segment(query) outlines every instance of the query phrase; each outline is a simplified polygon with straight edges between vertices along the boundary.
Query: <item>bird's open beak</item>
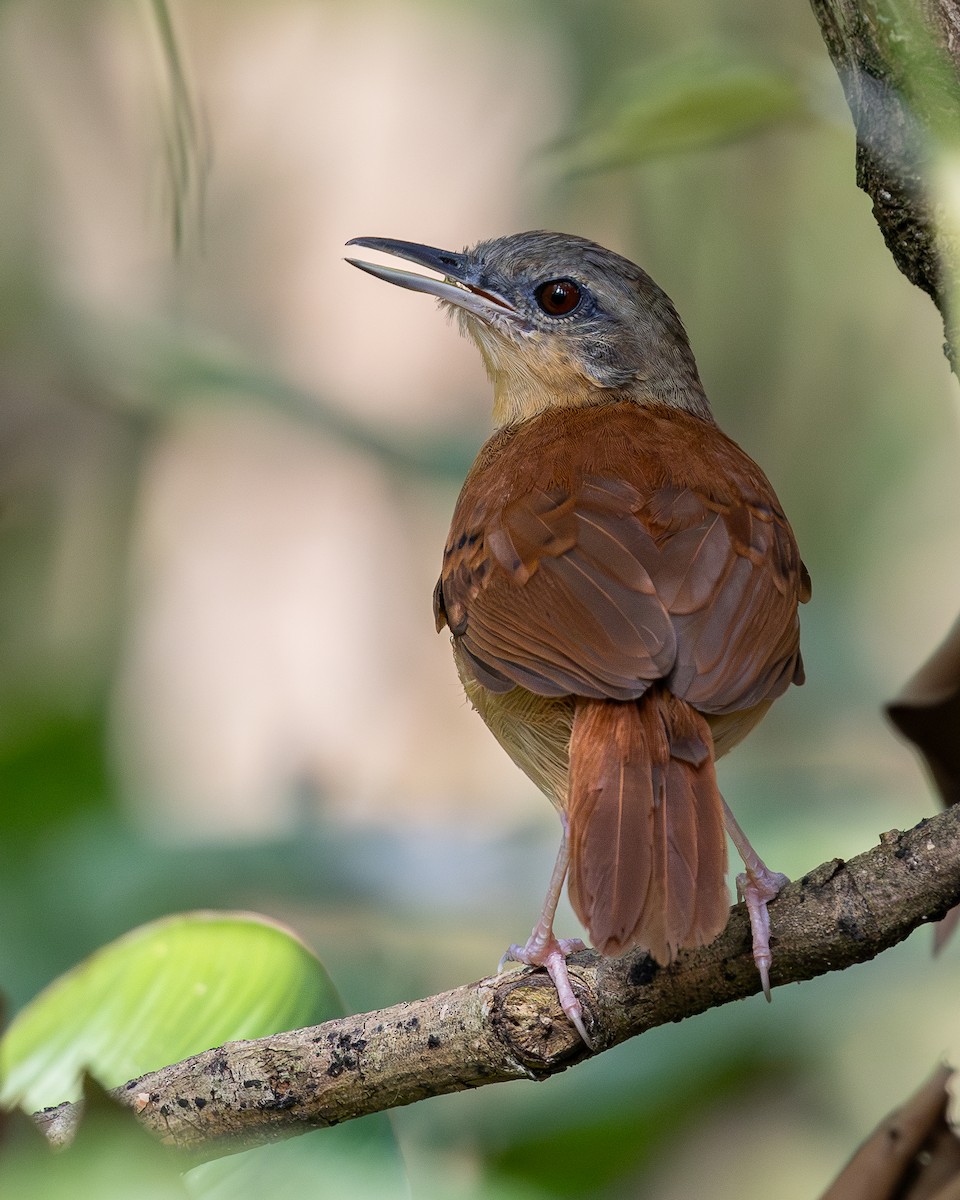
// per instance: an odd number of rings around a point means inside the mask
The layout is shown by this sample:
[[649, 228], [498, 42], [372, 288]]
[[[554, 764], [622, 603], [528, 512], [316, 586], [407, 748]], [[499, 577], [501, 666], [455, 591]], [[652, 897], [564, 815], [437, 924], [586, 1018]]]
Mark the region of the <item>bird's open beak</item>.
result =
[[372, 264], [362, 260], [347, 258], [347, 262], [379, 278], [402, 287], [429, 294], [488, 321], [495, 316], [516, 317], [516, 309], [508, 300], [482, 285], [477, 265], [468, 255], [410, 242], [376, 237], [359, 237], [348, 241], [347, 246], [359, 246], [399, 257], [439, 273], [443, 277], [438, 279], [399, 269]]

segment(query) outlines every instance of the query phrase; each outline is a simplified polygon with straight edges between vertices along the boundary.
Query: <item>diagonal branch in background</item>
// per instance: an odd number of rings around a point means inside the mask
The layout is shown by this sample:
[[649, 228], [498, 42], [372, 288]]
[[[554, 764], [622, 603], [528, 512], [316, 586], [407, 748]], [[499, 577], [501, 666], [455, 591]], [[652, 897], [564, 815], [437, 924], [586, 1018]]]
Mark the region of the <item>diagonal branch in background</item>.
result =
[[[230, 1043], [136, 1079], [112, 1092], [153, 1134], [198, 1162], [438, 1095], [516, 1079], [544, 1079], [590, 1054], [560, 1011], [554, 987], [544, 973], [524, 970], [488, 979], [429, 998], [253, 1041]], [[775, 985], [805, 980], [870, 959], [906, 938], [917, 926], [939, 918], [960, 900], [960, 805], [909, 830], [881, 835], [880, 844], [849, 862], [830, 861], [787, 887], [771, 907]], [[648, 1030], [757, 993], [759, 989], [746, 910], [738, 905], [724, 933], [708, 947], [684, 954], [670, 967], [660, 968], [643, 952], [603, 961], [589, 951], [570, 959], [572, 976], [598, 1050], [605, 1050]], [[65, 1104], [35, 1116], [50, 1142], [69, 1142], [80, 1116], [79, 1105]]]
[[960, 1140], [949, 1124], [950, 1083], [953, 1073], [950, 1067], [940, 1066], [928, 1081], [900, 1107], [885, 1118], [870, 1137], [862, 1144], [821, 1200], [947, 1200], [958, 1195], [960, 1176]]
[[[898, 697], [887, 706], [887, 715], [902, 735], [914, 744], [926, 763], [930, 776], [945, 806], [960, 804], [960, 618], [958, 618], [946, 639], [906, 685]], [[938, 951], [945, 945], [960, 922], [960, 907], [951, 910], [938, 925], [934, 945]]]
[[960, 804], [960, 617], [945, 640], [905, 686], [898, 697], [887, 706], [887, 714], [898, 730], [918, 748], [925, 760], [944, 805]]

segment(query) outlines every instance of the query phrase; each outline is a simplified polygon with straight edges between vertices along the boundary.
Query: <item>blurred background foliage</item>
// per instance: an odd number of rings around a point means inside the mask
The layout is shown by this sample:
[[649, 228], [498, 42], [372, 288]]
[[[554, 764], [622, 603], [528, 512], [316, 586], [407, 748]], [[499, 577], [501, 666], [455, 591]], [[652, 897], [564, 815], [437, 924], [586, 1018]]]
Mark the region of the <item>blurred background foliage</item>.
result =
[[[815, 586], [802, 626], [808, 679], [720, 769], [725, 794], [768, 863], [792, 875], [868, 847], [882, 829], [912, 825], [935, 806], [913, 757], [887, 730], [879, 711], [950, 626], [960, 598], [958, 412], [936, 311], [894, 268], [854, 181], [851, 122], [810, 11], [795, 0], [479, 0], [441, 4], [428, 0], [199, 0], [172, 9], [176, 52], [160, 5], [7, 0], [0, 7], [0, 314], [0, 983], [13, 1011], [87, 952], [144, 920], [196, 907], [253, 909], [288, 922], [316, 949], [350, 1009], [374, 1008], [481, 977], [534, 920], [555, 850], [555, 817], [463, 704], [444, 640], [433, 633], [429, 599], [457, 486], [484, 435], [490, 397], [477, 356], [421, 299], [378, 288], [341, 262], [343, 242], [358, 234], [393, 236], [453, 247], [524, 228], [557, 228], [591, 237], [641, 262], [677, 302], [720, 423], [765, 467], [791, 517]], [[660, 1030], [548, 1082], [442, 1098], [393, 1116], [415, 1192], [476, 1197], [808, 1197], [824, 1187], [862, 1136], [926, 1076], [954, 1039], [960, 948], [933, 962], [925, 933], [879, 961]]]

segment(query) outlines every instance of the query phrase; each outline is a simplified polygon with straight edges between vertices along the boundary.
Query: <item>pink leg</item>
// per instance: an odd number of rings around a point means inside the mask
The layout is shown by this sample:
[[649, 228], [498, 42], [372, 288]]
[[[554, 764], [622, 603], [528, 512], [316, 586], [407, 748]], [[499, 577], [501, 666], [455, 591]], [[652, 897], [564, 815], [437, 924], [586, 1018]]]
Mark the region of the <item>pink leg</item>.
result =
[[789, 881], [786, 875], [769, 870], [756, 853], [737, 822], [728, 806], [724, 800], [724, 820], [727, 831], [746, 867], [746, 871], [738, 876], [736, 881], [738, 895], [746, 904], [751, 924], [754, 959], [760, 974], [764, 994], [767, 1001], [771, 1000], [769, 972], [772, 956], [769, 944], [769, 919], [767, 905]]
[[509, 960], [535, 967], [540, 966], [545, 968], [554, 984], [562, 1010], [577, 1030], [584, 1043], [592, 1050], [593, 1045], [585, 1029], [582, 1007], [574, 994], [566, 965], [566, 957], [585, 949], [585, 943], [579, 939], [557, 939], [553, 931], [553, 923], [568, 865], [569, 855], [565, 830], [538, 921], [525, 945], [512, 944], [500, 960], [500, 971]]

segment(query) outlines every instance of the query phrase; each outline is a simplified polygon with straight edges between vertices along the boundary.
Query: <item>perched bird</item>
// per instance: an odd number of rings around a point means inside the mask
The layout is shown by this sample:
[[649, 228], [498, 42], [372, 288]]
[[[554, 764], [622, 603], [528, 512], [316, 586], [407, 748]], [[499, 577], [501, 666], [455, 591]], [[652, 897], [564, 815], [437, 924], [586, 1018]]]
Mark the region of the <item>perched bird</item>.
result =
[[584, 944], [553, 933], [555, 909], [568, 871], [570, 901], [600, 954], [616, 956], [639, 946], [664, 965], [681, 949], [710, 943], [727, 924], [726, 827], [747, 868], [736, 882], [750, 913], [755, 959], [769, 1000], [769, 928], [766, 906], [787, 879], [762, 864], [718, 791], [714, 761], [746, 736], [790, 683], [803, 683], [797, 606], [811, 595], [809, 578], [778, 499], [761, 469], [715, 424], [683, 325], [667, 295], [634, 263], [581, 237], [531, 231], [489, 241], [459, 253], [392, 239], [361, 237], [348, 243], [393, 255], [438, 273], [439, 279], [349, 258], [350, 263], [386, 281], [439, 298], [479, 347], [494, 388], [494, 433], [480, 451], [458, 498], [433, 600], [438, 631], [449, 627], [457, 669], [469, 699], [507, 753], [552, 801], [562, 817], [563, 838], [542, 912], [525, 946], [511, 946], [506, 958], [548, 969], [565, 1013], [589, 1046], [581, 1005], [571, 987], [565, 959]]

